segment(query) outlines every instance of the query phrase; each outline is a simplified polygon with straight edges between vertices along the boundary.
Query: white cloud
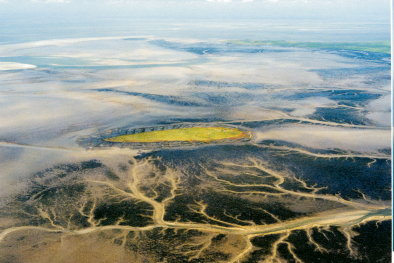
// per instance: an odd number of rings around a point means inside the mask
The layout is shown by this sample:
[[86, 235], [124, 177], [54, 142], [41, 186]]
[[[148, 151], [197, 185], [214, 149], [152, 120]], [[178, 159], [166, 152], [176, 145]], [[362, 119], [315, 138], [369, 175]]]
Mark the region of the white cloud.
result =
[[225, 3], [232, 2], [232, 0], [206, 0], [209, 2], [224, 2]]
[[233, 2], [237, 3], [244, 2], [242, 3], [249, 2], [254, 2], [254, 0], [234, 0], [236, 1], [230, 0], [205, 0], [208, 2], [217, 2], [226, 3]]
[[68, 0], [30, 0], [31, 2], [36, 3], [69, 3], [72, 1]]

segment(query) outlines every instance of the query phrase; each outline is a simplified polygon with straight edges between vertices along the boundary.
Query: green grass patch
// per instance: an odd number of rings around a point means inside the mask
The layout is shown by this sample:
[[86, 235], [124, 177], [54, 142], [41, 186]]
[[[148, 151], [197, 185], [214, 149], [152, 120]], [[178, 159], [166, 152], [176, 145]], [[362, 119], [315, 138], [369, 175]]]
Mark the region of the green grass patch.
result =
[[278, 46], [285, 47], [308, 48], [336, 49], [354, 50], [374, 52], [382, 53], [391, 54], [391, 45], [390, 41], [361, 42], [303, 42], [281, 41], [269, 41], [247, 40], [229, 40], [228, 42], [233, 44], [242, 45], [259, 45]]
[[105, 139], [105, 141], [116, 142], [165, 142], [178, 141], [201, 142], [207, 142], [228, 139], [232, 139], [234, 140], [249, 137], [248, 133], [235, 128], [217, 127], [193, 127], [191, 128], [187, 128], [167, 130], [155, 131], [119, 136]]

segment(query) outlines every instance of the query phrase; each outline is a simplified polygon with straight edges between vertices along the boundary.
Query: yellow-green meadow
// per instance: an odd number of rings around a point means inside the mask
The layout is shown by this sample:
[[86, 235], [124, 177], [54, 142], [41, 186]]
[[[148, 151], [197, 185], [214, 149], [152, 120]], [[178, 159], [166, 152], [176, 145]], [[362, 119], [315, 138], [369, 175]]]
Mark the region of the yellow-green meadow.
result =
[[151, 142], [178, 141], [201, 142], [205, 142], [221, 140], [228, 139], [234, 139], [234, 140], [248, 137], [248, 133], [241, 130], [235, 128], [217, 127], [193, 127], [191, 128], [186, 128], [166, 130], [156, 131], [147, 132], [134, 134], [124, 135], [105, 139], [105, 141], [116, 142]]

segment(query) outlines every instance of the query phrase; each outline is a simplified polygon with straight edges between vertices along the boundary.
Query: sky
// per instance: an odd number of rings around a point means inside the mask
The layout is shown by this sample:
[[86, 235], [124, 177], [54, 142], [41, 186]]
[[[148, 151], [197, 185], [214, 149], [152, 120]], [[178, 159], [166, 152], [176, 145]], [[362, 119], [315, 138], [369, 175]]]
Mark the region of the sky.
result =
[[199, 19], [206, 18], [213, 19], [217, 18], [224, 19], [323, 19], [340, 22], [350, 22], [354, 21], [367, 23], [376, 22], [390, 23], [390, 0], [0, 0], [0, 14], [4, 17], [9, 18], [32, 19], [42, 19], [54, 17], [60, 19], [68, 19], [75, 16], [82, 16], [95, 18], [100, 17], [118, 17], [128, 16], [139, 18], [188, 18]]
[[9, 44], [58, 38], [66, 38], [137, 35], [142, 36], [173, 37], [204, 39], [216, 38], [227, 39], [245, 39], [309, 41], [390, 41], [390, 0], [0, 0], [0, 44]]

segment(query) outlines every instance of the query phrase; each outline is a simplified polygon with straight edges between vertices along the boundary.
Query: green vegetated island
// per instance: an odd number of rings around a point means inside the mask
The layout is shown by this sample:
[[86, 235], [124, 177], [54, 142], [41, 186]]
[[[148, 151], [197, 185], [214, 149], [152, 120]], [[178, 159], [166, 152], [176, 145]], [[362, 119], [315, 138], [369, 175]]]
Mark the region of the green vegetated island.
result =
[[200, 142], [204, 142], [217, 141], [229, 139], [232, 140], [236, 140], [249, 137], [249, 133], [236, 128], [218, 127], [194, 127], [190, 128], [186, 128], [166, 130], [155, 131], [124, 135], [114, 137], [110, 138], [104, 139], [105, 141], [116, 142], [168, 142], [179, 141]]
[[314, 48], [335, 49], [356, 50], [382, 53], [391, 54], [391, 45], [390, 41], [385, 41], [363, 42], [330, 42], [332, 43], [324, 42], [304, 42], [282, 41], [270, 41], [248, 40], [229, 40], [228, 43], [240, 45], [259, 45], [278, 46], [285, 47], [308, 48]]

